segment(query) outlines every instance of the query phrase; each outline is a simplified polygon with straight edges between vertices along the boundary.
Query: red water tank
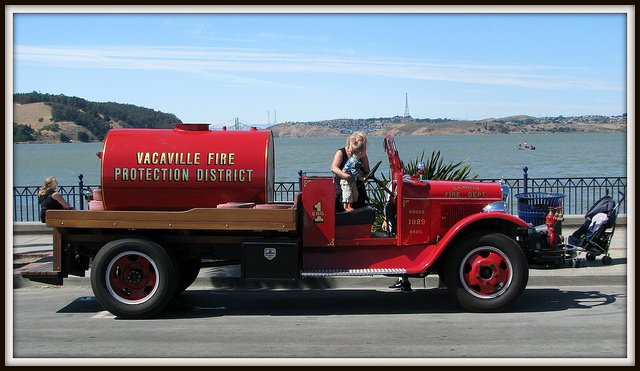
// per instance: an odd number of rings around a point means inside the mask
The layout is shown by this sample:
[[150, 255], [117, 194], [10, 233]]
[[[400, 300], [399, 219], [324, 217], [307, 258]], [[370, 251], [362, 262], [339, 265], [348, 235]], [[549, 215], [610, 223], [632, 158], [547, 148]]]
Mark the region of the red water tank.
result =
[[187, 210], [193, 208], [214, 208], [218, 205], [231, 202], [244, 202], [265, 203], [272, 202], [275, 172], [273, 137], [271, 131], [253, 129], [246, 131], [209, 130], [209, 124], [175, 124], [175, 129], [113, 129], [106, 134], [102, 152], [97, 154], [101, 159], [101, 191], [105, 210]]

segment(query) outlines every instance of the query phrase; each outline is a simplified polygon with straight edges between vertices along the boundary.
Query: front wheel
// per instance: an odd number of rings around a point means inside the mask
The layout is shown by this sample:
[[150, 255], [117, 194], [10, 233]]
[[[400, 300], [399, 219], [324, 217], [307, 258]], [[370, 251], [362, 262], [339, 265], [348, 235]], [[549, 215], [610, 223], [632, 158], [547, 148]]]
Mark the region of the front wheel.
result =
[[150, 240], [135, 238], [123, 238], [106, 243], [95, 256], [91, 272], [92, 289], [97, 300], [104, 308], [118, 317], [127, 318], [146, 318], [152, 316], [162, 310], [175, 295], [177, 286], [178, 269], [169, 252], [158, 244]]
[[444, 277], [449, 291], [453, 298], [463, 307], [474, 312], [499, 312], [511, 306], [519, 297], [523, 293], [528, 281], [528, 267], [525, 255], [516, 242], [503, 234], [497, 233], [479, 233], [468, 237], [453, 247], [445, 263]]

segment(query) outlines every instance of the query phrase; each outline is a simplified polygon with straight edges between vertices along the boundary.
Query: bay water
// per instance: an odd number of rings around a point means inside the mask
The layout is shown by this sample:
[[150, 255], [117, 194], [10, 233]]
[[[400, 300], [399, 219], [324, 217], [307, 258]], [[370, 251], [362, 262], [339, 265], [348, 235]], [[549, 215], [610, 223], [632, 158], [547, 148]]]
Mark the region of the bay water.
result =
[[[433, 151], [440, 151], [445, 163], [458, 162], [468, 158], [466, 164], [471, 165], [471, 175], [478, 175], [479, 179], [522, 178], [524, 166], [528, 167], [529, 178], [560, 178], [627, 177], [627, 133], [604, 133], [580, 134], [474, 135], [442, 136], [414, 136], [394, 137], [400, 156], [405, 163], [413, 161], [424, 152], [427, 160]], [[55, 176], [61, 186], [73, 186], [78, 184], [78, 176], [82, 173], [84, 185], [100, 185], [100, 160], [95, 153], [102, 151], [102, 143], [56, 143], [52, 144], [13, 144], [13, 187], [42, 186], [45, 177]], [[347, 136], [326, 138], [276, 138], [274, 142], [275, 148], [276, 182], [298, 181], [298, 170], [311, 172], [328, 172], [336, 150], [344, 146]], [[388, 164], [382, 137], [369, 137], [367, 152], [371, 166], [382, 160], [379, 172], [388, 175]], [[516, 145], [526, 142], [535, 146], [536, 150], [519, 150]]]

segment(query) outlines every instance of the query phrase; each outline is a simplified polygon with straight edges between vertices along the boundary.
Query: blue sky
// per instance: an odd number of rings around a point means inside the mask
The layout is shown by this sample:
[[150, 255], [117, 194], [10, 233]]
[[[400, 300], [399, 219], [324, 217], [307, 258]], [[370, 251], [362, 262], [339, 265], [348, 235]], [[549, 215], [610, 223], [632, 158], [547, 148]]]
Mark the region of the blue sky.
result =
[[[406, 93], [412, 118], [480, 119], [523, 114], [532, 116], [617, 115], [627, 112], [627, 26], [628, 7], [496, 8], [513, 13], [488, 13], [493, 7], [472, 8], [481, 13], [455, 14], [465, 8], [346, 8], [350, 11], [411, 11], [403, 14], [341, 13], [270, 13], [280, 8], [259, 8], [262, 14], [217, 13], [200, 14], [184, 12], [257, 11], [251, 8], [152, 8], [138, 7], [133, 10], [163, 13], [131, 14], [127, 8], [10, 7], [13, 35], [13, 93], [38, 92], [81, 97], [91, 101], [127, 103], [176, 114], [183, 122], [221, 124], [236, 118], [253, 125], [290, 121], [314, 121], [337, 118], [365, 118], [404, 115]], [[59, 13], [69, 11], [97, 11], [122, 13]], [[319, 12], [343, 10], [339, 8], [314, 8]]]

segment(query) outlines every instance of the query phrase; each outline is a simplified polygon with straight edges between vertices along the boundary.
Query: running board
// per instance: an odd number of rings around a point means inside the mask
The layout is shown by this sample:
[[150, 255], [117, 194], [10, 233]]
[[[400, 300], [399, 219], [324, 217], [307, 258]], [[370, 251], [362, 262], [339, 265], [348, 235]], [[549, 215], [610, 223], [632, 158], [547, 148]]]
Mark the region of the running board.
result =
[[406, 274], [406, 269], [396, 268], [392, 268], [388, 269], [337, 269], [315, 270], [301, 271], [301, 277], [313, 277], [336, 276], [362, 276], [385, 275], [402, 275]]
[[63, 279], [61, 271], [53, 271], [53, 262], [44, 262], [42, 263], [32, 263], [25, 266], [19, 270], [20, 275], [24, 278], [37, 282], [54, 285], [63, 285]]

